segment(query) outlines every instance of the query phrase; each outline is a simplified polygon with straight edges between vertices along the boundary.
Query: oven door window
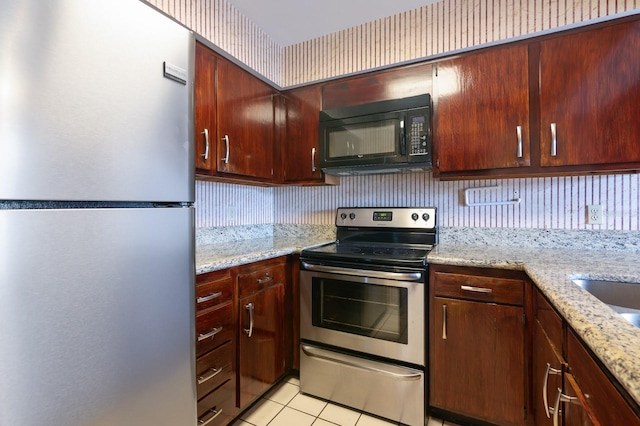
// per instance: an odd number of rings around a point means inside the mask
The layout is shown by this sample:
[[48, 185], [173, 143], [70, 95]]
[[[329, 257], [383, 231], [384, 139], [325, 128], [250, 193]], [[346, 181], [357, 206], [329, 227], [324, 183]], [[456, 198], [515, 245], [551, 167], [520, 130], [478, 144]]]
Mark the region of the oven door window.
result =
[[407, 297], [408, 293], [407, 288], [368, 284], [320, 278], [314, 277], [312, 285], [312, 320], [313, 326], [404, 344], [408, 343]]

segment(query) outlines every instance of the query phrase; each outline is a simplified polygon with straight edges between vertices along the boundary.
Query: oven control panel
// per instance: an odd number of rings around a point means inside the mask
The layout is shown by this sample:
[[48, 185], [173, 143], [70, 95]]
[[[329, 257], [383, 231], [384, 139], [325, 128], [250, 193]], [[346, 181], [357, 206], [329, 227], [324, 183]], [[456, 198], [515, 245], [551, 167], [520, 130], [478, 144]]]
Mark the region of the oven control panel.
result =
[[395, 207], [387, 208], [338, 208], [336, 216], [336, 226], [359, 227], [374, 227], [407, 228], [434, 229], [436, 226], [436, 207], [404, 208]]

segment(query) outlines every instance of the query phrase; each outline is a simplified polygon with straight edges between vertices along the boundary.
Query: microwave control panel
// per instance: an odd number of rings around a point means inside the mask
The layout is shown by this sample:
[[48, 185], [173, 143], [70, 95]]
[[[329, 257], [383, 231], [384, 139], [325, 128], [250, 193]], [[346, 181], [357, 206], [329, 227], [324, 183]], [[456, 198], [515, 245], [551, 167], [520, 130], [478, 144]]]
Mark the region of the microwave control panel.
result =
[[425, 155], [429, 154], [429, 142], [428, 138], [429, 128], [429, 122], [428, 115], [424, 114], [419, 115], [409, 115], [409, 125], [407, 129], [407, 141], [409, 148], [409, 155], [413, 156], [418, 155]]

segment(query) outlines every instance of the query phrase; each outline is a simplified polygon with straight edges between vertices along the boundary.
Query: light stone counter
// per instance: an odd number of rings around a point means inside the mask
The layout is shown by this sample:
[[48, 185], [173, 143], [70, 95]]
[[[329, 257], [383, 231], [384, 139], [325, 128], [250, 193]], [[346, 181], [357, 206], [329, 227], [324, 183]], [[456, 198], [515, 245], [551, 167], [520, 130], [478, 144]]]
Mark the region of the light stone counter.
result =
[[428, 264], [439, 264], [524, 270], [572, 327], [635, 400], [640, 404], [640, 329], [625, 320], [605, 304], [572, 282], [571, 278], [580, 278], [640, 282], [640, 253], [624, 251], [587, 250], [583, 249], [495, 247], [480, 245], [441, 243], [428, 256]]
[[273, 237], [200, 245], [196, 246], [196, 273], [199, 274], [276, 257], [300, 252], [302, 249], [332, 241], [331, 239], [321, 237], [311, 238], [307, 236], [301, 237]]

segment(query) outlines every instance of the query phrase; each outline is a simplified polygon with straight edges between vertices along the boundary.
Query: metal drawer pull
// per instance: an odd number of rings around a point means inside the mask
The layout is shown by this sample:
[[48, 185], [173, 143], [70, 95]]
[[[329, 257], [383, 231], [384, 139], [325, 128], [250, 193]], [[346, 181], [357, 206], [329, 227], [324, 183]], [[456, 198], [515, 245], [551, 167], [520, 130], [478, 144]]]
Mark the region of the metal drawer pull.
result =
[[197, 340], [200, 341], [205, 340], [209, 338], [213, 337], [217, 334], [222, 331], [223, 327], [221, 326], [219, 327], [213, 329], [213, 330], [206, 334], [201, 334], [199, 335]]
[[443, 305], [443, 318], [442, 335], [442, 339], [445, 340], [447, 339], [447, 305]]
[[315, 163], [316, 149], [317, 148], [313, 147], [311, 153], [311, 169], [312, 173], [315, 173], [317, 170]]
[[253, 303], [248, 303], [245, 307], [249, 312], [249, 328], [243, 330], [246, 334], [247, 332], [248, 338], [252, 337], [253, 328], [254, 324], [254, 307]]
[[553, 426], [559, 426], [559, 422], [560, 402], [569, 402], [573, 401], [577, 399], [577, 397], [571, 397], [563, 394], [560, 388], [556, 389], [558, 391], [553, 410]]
[[223, 410], [222, 409], [216, 410], [215, 408], [217, 407], [214, 407], [207, 412], [206, 415], [210, 415], [212, 416], [207, 419], [206, 420], [204, 415], [201, 419], [198, 419], [198, 426], [205, 426], [210, 423], [215, 419], [221, 414]]
[[221, 296], [222, 294], [222, 292], [217, 292], [206, 296], [197, 298], [197, 303], [201, 303], [209, 301]]
[[204, 135], [205, 141], [205, 153], [201, 156], [203, 156], [205, 160], [207, 160], [209, 156], [209, 134], [208, 129], [205, 128], [203, 132], [201, 133]]
[[198, 376], [198, 380], [197, 381], [198, 385], [202, 384], [208, 381], [217, 375], [223, 370], [222, 368], [218, 369], [212, 367], [209, 371], [208, 369], [208, 374], [206, 375], [202, 375]]
[[555, 375], [561, 375], [561, 370], [551, 367], [550, 363], [547, 363], [547, 367], [543, 381], [543, 387], [542, 394], [545, 411], [547, 418], [551, 418], [551, 413], [554, 413], [554, 408], [549, 406], [548, 401], [548, 390], [547, 392], [548, 384], [548, 378], [550, 374]]
[[459, 288], [462, 290], [480, 293], [492, 293], [492, 289], [488, 288], [477, 287], [471, 286], [463, 285]]
[[225, 134], [225, 135], [222, 139], [224, 142], [225, 140], [225, 147], [226, 153], [224, 158], [223, 159], [224, 164], [228, 164], [229, 162], [229, 157], [230, 153], [229, 148], [229, 136]]
[[516, 129], [518, 145], [517, 146], [517, 158], [522, 158], [523, 156], [523, 149], [522, 130], [522, 126], [517, 126]]
[[273, 281], [273, 277], [267, 276], [267, 277], [259, 279], [258, 278], [258, 283], [260, 284], [264, 284], [268, 282]]
[[556, 156], [557, 154], [557, 127], [556, 123], [552, 123], [550, 124], [551, 132], [551, 156]]

